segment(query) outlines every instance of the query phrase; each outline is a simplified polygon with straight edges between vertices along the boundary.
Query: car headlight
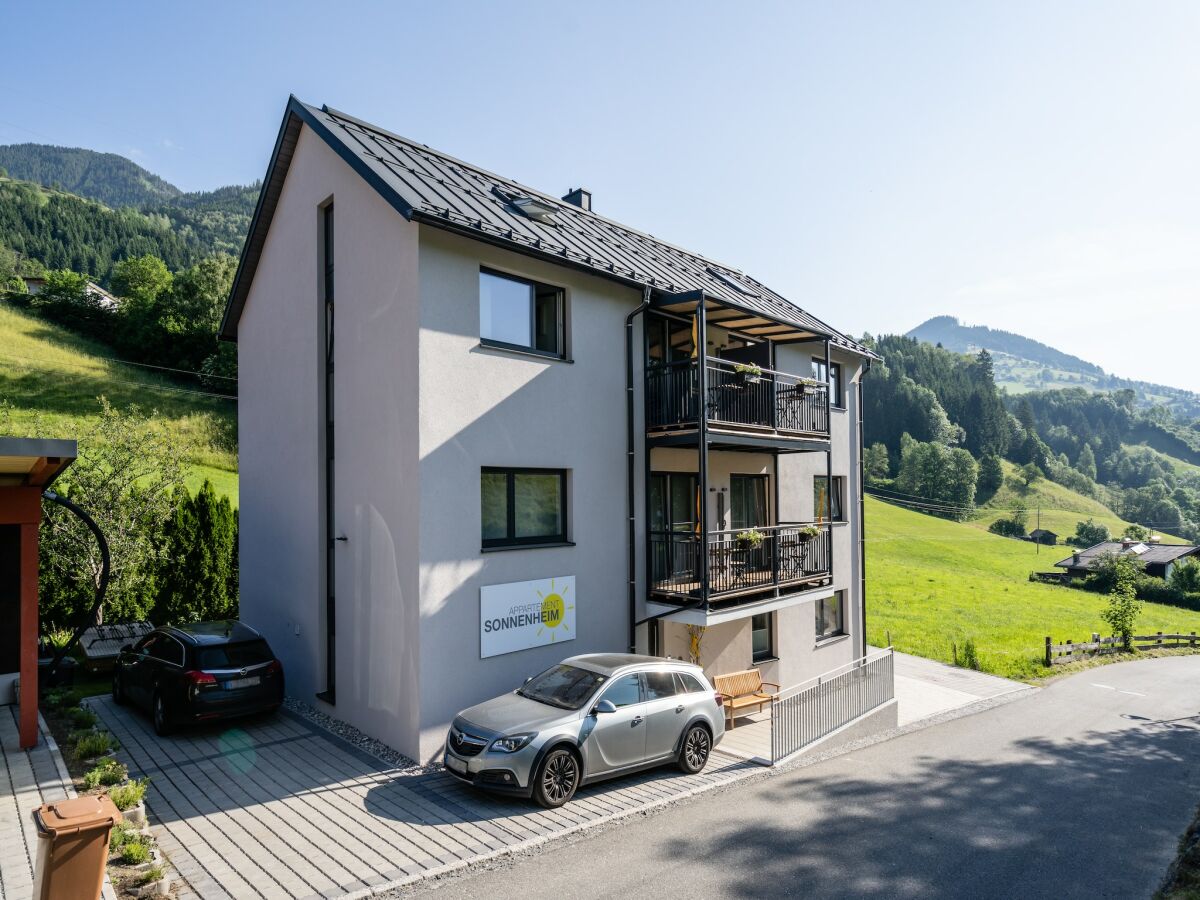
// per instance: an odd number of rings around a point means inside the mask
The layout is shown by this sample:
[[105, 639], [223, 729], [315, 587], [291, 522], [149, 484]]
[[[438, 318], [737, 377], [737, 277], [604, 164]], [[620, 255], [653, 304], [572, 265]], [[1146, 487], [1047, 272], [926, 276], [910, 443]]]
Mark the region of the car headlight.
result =
[[497, 752], [510, 753], [516, 752], [527, 746], [536, 736], [536, 732], [531, 732], [504, 736], [494, 740], [490, 746], [490, 749]]

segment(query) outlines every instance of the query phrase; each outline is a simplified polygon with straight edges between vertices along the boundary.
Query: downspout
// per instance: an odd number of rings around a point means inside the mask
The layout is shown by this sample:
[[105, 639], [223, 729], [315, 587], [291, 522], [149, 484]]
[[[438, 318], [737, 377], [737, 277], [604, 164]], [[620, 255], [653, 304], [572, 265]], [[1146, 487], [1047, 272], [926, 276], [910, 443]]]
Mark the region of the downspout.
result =
[[629, 626], [629, 652], [636, 652], [637, 605], [635, 482], [635, 445], [634, 417], [633, 330], [635, 317], [645, 312], [650, 304], [651, 289], [647, 285], [644, 289], [642, 303], [627, 315], [625, 322], [627, 453], [628, 598]]
[[101, 555], [101, 567], [100, 580], [96, 590], [92, 608], [66, 643], [57, 651], [44, 676], [48, 685], [59, 665], [88, 628], [95, 624], [103, 604], [110, 577], [110, 554], [107, 542], [102, 532], [92, 517], [75, 503], [51, 490], [46, 489], [41, 496], [46, 500], [64, 507], [80, 519], [96, 538]]
[[860, 575], [860, 609], [862, 636], [862, 657], [866, 657], [868, 649], [866, 622], [866, 592], [867, 588], [866, 569], [865, 498], [865, 446], [863, 400], [863, 380], [871, 369], [871, 359], [867, 357], [857, 387], [857, 417], [859, 464], [859, 494], [858, 501], [859, 511]]

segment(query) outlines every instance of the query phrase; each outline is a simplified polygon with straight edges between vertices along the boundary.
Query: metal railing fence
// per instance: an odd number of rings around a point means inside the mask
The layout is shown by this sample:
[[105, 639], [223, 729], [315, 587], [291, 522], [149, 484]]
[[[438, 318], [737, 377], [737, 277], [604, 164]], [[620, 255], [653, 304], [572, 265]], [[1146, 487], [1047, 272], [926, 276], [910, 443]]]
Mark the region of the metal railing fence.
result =
[[894, 668], [892, 647], [888, 647], [877, 655], [856, 660], [830, 672], [781, 692], [771, 705], [771, 744], [772, 762], [777, 763], [894, 698]]

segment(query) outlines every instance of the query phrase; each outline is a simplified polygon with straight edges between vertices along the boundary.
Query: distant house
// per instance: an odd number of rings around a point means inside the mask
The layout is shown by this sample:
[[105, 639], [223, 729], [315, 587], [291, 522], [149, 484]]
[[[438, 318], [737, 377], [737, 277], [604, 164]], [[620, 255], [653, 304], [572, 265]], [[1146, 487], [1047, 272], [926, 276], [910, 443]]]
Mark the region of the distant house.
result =
[[1036, 543], [1052, 546], [1057, 544], [1059, 538], [1057, 534], [1046, 529], [1036, 529], [1029, 534], [1030, 540]]
[[[120, 305], [120, 299], [93, 282], [89, 280], [86, 286], [87, 295], [97, 300], [98, 305], [105, 309], [114, 310]], [[41, 277], [27, 276], [22, 278], [25, 282], [27, 294], [34, 295], [39, 294], [45, 284], [45, 279]]]
[[1176, 562], [1200, 553], [1200, 547], [1193, 545], [1165, 545], [1127, 540], [1107, 541], [1077, 552], [1054, 565], [1065, 570], [1068, 578], [1082, 578], [1091, 573], [1103, 558], [1111, 554], [1133, 556], [1144, 565], [1147, 574], [1167, 580]]

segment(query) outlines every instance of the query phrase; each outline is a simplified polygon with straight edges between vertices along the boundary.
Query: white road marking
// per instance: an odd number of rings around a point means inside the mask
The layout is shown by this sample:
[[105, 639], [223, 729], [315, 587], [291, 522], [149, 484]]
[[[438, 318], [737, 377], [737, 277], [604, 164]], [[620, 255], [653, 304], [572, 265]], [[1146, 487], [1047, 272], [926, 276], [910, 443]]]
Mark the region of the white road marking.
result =
[[1098, 683], [1090, 683], [1095, 687], [1112, 691], [1123, 694], [1140, 697], [1148, 696], [1146, 694], [1118, 689], [1112, 686]]

